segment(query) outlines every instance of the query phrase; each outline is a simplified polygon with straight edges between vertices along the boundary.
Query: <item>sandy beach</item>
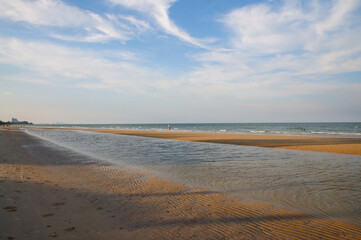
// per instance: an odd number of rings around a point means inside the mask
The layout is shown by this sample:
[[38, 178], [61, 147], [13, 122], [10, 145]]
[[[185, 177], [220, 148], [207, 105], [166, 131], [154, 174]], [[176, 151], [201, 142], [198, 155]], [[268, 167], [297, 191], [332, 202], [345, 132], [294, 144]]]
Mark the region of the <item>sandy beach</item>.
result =
[[[251, 201], [224, 193], [198, 188], [167, 180], [133, 169], [101, 163], [64, 149], [50, 148], [43, 145], [40, 141], [18, 130], [0, 130], [0, 137], [0, 178], [0, 200], [2, 214], [0, 214], [0, 239], [177, 239], [361, 239], [361, 227], [349, 223], [318, 217], [298, 211], [277, 207], [270, 204]], [[173, 134], [173, 137], [179, 139], [191, 136]], [[158, 133], [158, 137], [169, 136], [173, 133]]]
[[184, 0], [0, 0], [0, 240], [46, 240], [50, 239], [79, 240], [114, 240], [121, 239], [149, 240], [198, 239], [301, 240], [338, 239], [361, 240], [361, 0], [249, 0], [245, 1], [209, 0], [200, 1]]

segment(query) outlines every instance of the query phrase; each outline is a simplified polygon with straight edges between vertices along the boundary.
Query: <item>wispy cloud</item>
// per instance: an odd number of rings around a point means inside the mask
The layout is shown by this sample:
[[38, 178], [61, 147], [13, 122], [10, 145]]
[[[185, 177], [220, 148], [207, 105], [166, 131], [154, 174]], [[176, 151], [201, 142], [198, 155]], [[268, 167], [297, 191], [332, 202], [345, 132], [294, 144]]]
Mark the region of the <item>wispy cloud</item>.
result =
[[[11, 0], [13, 1], [0, 0], [0, 18], [2, 18], [17, 22], [24, 22], [36, 26], [44, 26], [72, 29], [76, 29], [76, 34], [66, 35], [61, 32], [49, 34], [53, 37], [65, 40], [92, 42], [102, 42], [112, 40], [126, 41], [132, 38], [135, 32], [148, 30], [150, 26], [146, 23], [133, 17], [111, 15], [101, 16], [95, 13], [66, 4], [58, 0], [38, 0], [34, 1], [24, 0]], [[50, 31], [57, 31], [55, 28]]]
[[138, 11], [151, 17], [165, 33], [175, 36], [184, 41], [198, 47], [204, 48], [208, 48], [206, 44], [214, 40], [206, 39], [199, 39], [191, 36], [184, 30], [178, 27], [170, 18], [168, 12], [171, 5], [177, 0], [139, 0], [135, 1], [123, 0], [107, 0], [114, 4]]
[[[59, 0], [37, 0], [33, 1], [27, 0], [11, 0], [13, 1], [0, 0], [0, 18], [7, 19], [16, 22], [24, 22], [36, 26], [58, 27], [58, 29], [52, 28], [49, 34], [52, 37], [68, 41], [101, 42], [105, 42], [111, 40], [127, 41], [133, 38], [135, 35], [152, 29], [151, 25], [146, 21], [138, 18], [132, 15], [110, 14], [105, 14], [102, 16], [93, 12], [69, 5]], [[215, 40], [213, 39], [199, 39], [191, 36], [184, 30], [178, 27], [169, 17], [168, 11], [171, 6], [176, 0], [141, 0], [137, 1], [119, 0], [108, 0], [114, 4], [122, 6], [123, 8], [135, 10], [147, 17], [160, 29], [167, 34], [175, 36], [181, 40], [195, 46], [208, 49], [207, 44]], [[73, 29], [72, 34], [64, 34], [60, 29]]]
[[[128, 15], [126, 16], [118, 15], [117, 17], [121, 19], [125, 20], [130, 23], [140, 31], [142, 31], [140, 32], [146, 31], [151, 29], [151, 27], [148, 22], [138, 19], [133, 16]], [[112, 19], [115, 21], [119, 22], [114, 15], [113, 17], [112, 15]], [[125, 25], [124, 27], [126, 27]]]
[[[90, 50], [75, 49], [47, 42], [35, 42], [25, 41], [14, 38], [8, 39], [3, 37], [0, 41], [0, 63], [10, 64], [21, 68], [28, 71], [26, 75], [22, 74], [14, 76], [3, 76], [3, 79], [18, 80], [22, 81], [71, 87], [79, 87], [97, 89], [111, 89], [116, 91], [135, 92], [146, 92], [150, 88], [154, 89], [154, 86], [162, 87], [162, 75], [155, 70], [131, 62], [128, 58], [133, 55], [128, 52], [104, 52], [100, 53]], [[114, 60], [109, 60], [109, 57], [119, 56]]]
[[[317, 50], [326, 41], [343, 38], [348, 40], [348, 37], [337, 36], [340, 33], [346, 33], [353, 28], [361, 29], [357, 23], [361, 19], [353, 12], [360, 6], [360, 2], [356, 0], [340, 0], [326, 3], [317, 1], [312, 1], [304, 3], [300, 1], [284, 1], [283, 5], [276, 9], [269, 4], [258, 4], [236, 9], [227, 14], [220, 21], [224, 23], [227, 27], [231, 29], [233, 34], [232, 41], [234, 47], [243, 51], [260, 55], [298, 51], [310, 51]], [[358, 38], [353, 45], [356, 45]]]
[[[304, 76], [312, 74], [328, 74], [361, 71], [361, 29], [359, 12], [355, 11], [361, 4], [357, 1], [351, 0], [347, 1], [333, 1], [326, 6], [314, 0], [304, 7], [299, 1], [286, 1], [279, 7], [273, 7], [268, 4], [261, 4], [246, 6], [232, 11], [224, 16], [221, 20], [231, 31], [231, 37], [230, 41], [232, 45], [231, 51], [210, 51], [192, 56], [198, 61], [203, 63], [202, 72], [206, 73], [212, 68], [219, 69], [223, 76], [232, 76], [229, 81], [242, 81], [242, 79], [257, 79], [261, 77], [269, 79], [277, 77], [281, 71], [290, 81], [296, 76]], [[223, 77], [219, 75], [219, 79], [228, 79]]]
[[353, 96], [357, 96], [354, 90], [360, 91], [361, 85], [357, 83], [348, 83], [346, 79], [340, 76], [326, 79], [321, 75], [328, 74], [341, 74], [349, 72], [361, 71], [361, 29], [359, 12], [355, 11], [361, 6], [357, 0], [327, 2], [330, 5], [323, 5], [318, 1], [313, 1], [305, 4], [299, 1], [284, 1], [282, 5], [260, 4], [251, 5], [230, 11], [220, 21], [231, 30], [231, 48], [227, 51], [209, 51], [193, 55], [194, 59], [202, 64], [193, 71], [187, 74], [186, 79], [191, 82], [193, 86], [203, 86], [203, 92], [218, 94], [226, 93], [244, 99], [272, 99], [287, 97], [297, 97], [310, 95], [335, 94], [337, 89], [341, 89]]

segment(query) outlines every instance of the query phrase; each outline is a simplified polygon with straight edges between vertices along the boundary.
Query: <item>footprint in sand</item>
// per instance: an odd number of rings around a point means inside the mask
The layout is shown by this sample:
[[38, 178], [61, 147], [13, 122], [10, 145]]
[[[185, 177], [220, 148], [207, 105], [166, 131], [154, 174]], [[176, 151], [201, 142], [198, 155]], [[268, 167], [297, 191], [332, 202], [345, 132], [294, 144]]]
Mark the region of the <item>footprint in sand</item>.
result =
[[64, 229], [64, 231], [69, 232], [71, 232], [75, 230], [77, 228], [73, 227], [69, 227], [69, 228]]
[[43, 214], [42, 217], [49, 217], [55, 215], [52, 213], [46, 213], [48, 214]]
[[64, 205], [64, 202], [55, 202], [51, 205], [55, 206], [59, 206]]
[[9, 206], [2, 208], [8, 212], [16, 212], [17, 211], [17, 207], [13, 206]]
[[50, 237], [57, 237], [58, 236], [56, 232], [53, 233], [47, 236]]

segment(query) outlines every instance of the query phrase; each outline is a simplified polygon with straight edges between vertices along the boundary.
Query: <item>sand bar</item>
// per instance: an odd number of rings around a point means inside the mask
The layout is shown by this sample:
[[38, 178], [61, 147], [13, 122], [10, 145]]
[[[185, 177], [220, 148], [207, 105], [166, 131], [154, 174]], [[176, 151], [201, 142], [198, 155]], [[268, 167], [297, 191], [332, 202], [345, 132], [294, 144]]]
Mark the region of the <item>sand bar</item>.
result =
[[265, 203], [254, 202], [223, 193], [193, 187], [152, 176], [146, 173], [124, 167], [108, 165], [64, 150], [45, 146], [38, 140], [20, 131], [2, 131], [0, 133], [0, 220], [0, 239], [7, 239], [134, 239], [361, 239], [361, 226], [319, 217], [293, 210], [288, 210]]
[[361, 138], [342, 138], [320, 137], [287, 136], [263, 135], [224, 134], [218, 133], [193, 133], [171, 132], [140, 131], [110, 130], [88, 130], [89, 131], [118, 134], [138, 136], [158, 138], [177, 140], [205, 142], [227, 144], [243, 145], [247, 146], [268, 147], [313, 151], [361, 155]]

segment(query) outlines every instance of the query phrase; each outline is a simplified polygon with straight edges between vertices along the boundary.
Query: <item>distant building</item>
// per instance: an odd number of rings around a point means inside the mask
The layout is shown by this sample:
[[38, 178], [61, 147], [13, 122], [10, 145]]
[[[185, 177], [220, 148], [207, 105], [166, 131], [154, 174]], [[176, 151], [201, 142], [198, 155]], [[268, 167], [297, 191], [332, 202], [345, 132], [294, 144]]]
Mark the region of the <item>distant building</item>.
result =
[[17, 118], [12, 118], [11, 122], [14, 123], [18, 123], [19, 121], [18, 122]]

